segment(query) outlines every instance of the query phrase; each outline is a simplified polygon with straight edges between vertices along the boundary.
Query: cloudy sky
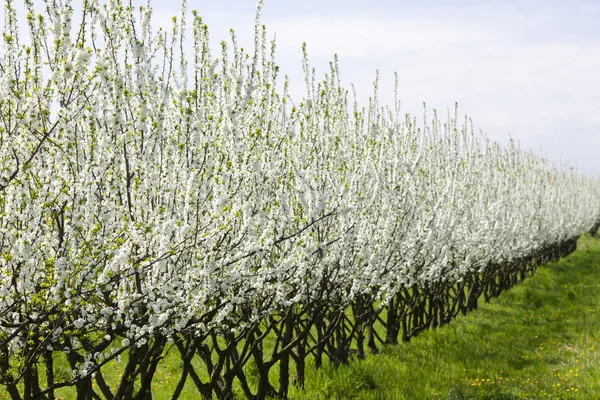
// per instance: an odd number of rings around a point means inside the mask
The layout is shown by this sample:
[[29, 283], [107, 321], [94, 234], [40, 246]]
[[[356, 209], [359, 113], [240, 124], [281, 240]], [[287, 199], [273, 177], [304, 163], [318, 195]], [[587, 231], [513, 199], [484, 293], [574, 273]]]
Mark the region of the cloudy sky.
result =
[[[303, 41], [307, 42], [310, 64], [316, 68], [318, 78], [326, 71], [334, 54], [338, 54], [342, 79], [345, 86], [355, 83], [359, 98], [368, 99], [376, 69], [380, 71], [380, 103], [392, 104], [394, 71], [399, 72], [400, 96], [405, 111], [419, 116], [424, 100], [430, 108], [445, 110], [458, 102], [461, 114], [469, 114], [476, 127], [495, 140], [506, 143], [510, 135], [524, 147], [543, 153], [550, 159], [591, 174], [600, 174], [600, 22], [600, 0], [570, 1], [499, 0], [483, 1], [468, 0], [436, 1], [374, 0], [370, 1], [346, 0], [265, 0], [262, 17], [270, 36], [276, 35], [278, 63], [282, 72], [291, 78], [292, 97], [300, 98], [303, 93], [300, 50]], [[234, 29], [242, 46], [248, 49], [252, 47], [255, 0], [188, 1], [188, 10], [196, 9], [208, 25], [215, 53], [220, 40], [227, 39], [229, 27]], [[170, 17], [179, 13], [180, 0], [151, 0], [157, 24], [169, 24]], [[134, 0], [135, 5], [146, 1]]]

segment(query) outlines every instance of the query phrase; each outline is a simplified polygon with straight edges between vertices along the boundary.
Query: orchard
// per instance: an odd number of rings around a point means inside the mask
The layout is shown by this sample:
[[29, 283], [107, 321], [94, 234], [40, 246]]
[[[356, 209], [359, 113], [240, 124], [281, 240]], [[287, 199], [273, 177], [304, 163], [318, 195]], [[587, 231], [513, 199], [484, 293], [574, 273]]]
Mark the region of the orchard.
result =
[[[191, 386], [202, 398], [228, 399], [239, 393], [248, 398], [287, 397], [290, 385], [303, 386], [306, 368], [320, 368], [324, 363], [341, 364], [440, 325], [477, 307], [478, 297], [491, 298], [531, 275], [537, 266], [572, 252], [578, 236], [597, 228], [600, 221], [600, 180], [564, 169], [514, 144], [501, 146], [475, 131], [469, 118], [460, 118], [456, 107], [441, 114], [426, 111], [419, 120], [401, 112], [399, 99], [390, 107], [377, 103], [378, 80], [365, 109], [340, 84], [337, 58], [320, 82], [309, 65], [306, 47], [302, 48], [306, 90], [303, 99], [292, 99], [275, 60], [275, 43], [259, 20], [262, 3], [257, 4], [254, 45], [249, 54], [239, 46], [233, 31], [218, 55], [210, 54], [208, 28], [197, 11], [188, 12], [185, 3], [170, 27], [154, 30], [151, 6], [135, 7], [121, 0], [85, 0], [81, 14], [75, 15], [71, 1], [45, 0], [46, 10], [35, 10], [32, 0], [25, 0], [26, 15], [17, 15], [12, 0], [5, 0], [0, 55], [0, 387], [13, 399], [56, 399], [62, 389], [71, 388], [77, 399], [149, 399], [161, 388], [154, 377], [168, 353], [181, 359], [171, 400]], [[115, 360], [125, 365], [115, 385], [107, 382]], [[193, 48], [186, 48], [185, 31], [191, 26]], [[68, 364], [67, 375], [58, 364]]]

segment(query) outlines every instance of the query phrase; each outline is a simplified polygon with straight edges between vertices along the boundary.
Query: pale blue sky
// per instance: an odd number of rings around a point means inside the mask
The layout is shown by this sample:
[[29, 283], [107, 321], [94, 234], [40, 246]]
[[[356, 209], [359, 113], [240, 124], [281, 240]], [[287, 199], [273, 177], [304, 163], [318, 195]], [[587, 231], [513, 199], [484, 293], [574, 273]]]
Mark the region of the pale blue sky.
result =
[[[292, 79], [292, 96], [299, 98], [303, 92], [300, 58], [301, 42], [307, 41], [310, 64], [317, 68], [318, 76], [325, 72], [335, 52], [339, 57], [342, 80], [345, 84], [355, 83], [360, 98], [366, 99], [370, 94], [376, 68], [381, 72], [381, 104], [393, 101], [393, 71], [400, 75], [400, 95], [405, 112], [420, 113], [423, 100], [432, 108], [444, 110], [458, 100], [461, 112], [472, 117], [475, 125], [494, 139], [506, 143], [509, 134], [524, 147], [545, 153], [553, 161], [562, 160], [586, 172], [600, 174], [600, 25], [600, 1], [534, 1], [530, 0], [508, 1], [407, 1], [307, 0], [301, 1], [265, 0], [262, 20], [271, 36], [277, 36], [277, 60], [283, 73]], [[188, 10], [196, 9], [208, 24], [215, 53], [219, 40], [228, 38], [228, 28], [235, 29], [242, 47], [251, 49], [255, 0], [199, 1], [188, 0]], [[170, 17], [179, 13], [180, 0], [150, 0], [155, 11], [156, 24], [168, 24]], [[134, 0], [134, 4], [144, 4], [145, 0]]]

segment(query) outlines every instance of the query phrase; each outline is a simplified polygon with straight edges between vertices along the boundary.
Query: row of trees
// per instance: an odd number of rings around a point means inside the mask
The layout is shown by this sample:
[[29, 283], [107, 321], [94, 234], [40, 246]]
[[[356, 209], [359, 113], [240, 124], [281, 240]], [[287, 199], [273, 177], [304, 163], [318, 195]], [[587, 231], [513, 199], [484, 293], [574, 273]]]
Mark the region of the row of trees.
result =
[[[156, 371], [167, 353], [179, 354], [182, 367], [171, 399], [178, 398], [187, 383], [204, 397], [232, 398], [235, 389], [249, 398], [286, 397], [291, 381], [302, 387], [306, 364], [345, 363], [354, 352], [359, 357], [383, 343], [396, 343], [477, 307], [478, 297], [490, 298], [528, 276], [538, 265], [572, 252], [577, 236], [596, 227], [600, 217], [600, 187], [597, 179], [562, 170], [512, 143], [505, 148], [474, 132], [470, 119], [460, 120], [456, 108], [441, 119], [436, 112], [420, 121], [402, 113], [398, 100], [391, 108], [378, 106], [376, 79], [367, 110], [357, 106], [340, 83], [336, 59], [322, 81], [317, 81], [303, 48], [306, 95], [297, 105], [288, 95], [287, 77], [279, 90], [274, 41], [269, 43], [257, 9], [254, 47], [250, 56], [238, 47], [233, 31], [217, 59], [210, 53], [208, 30], [197, 12], [187, 13], [185, 4], [169, 30], [153, 31], [150, 6], [135, 8], [118, 0], [86, 0], [77, 24], [70, 1], [47, 0], [45, 13], [38, 15], [31, 0], [25, 0], [28, 41], [23, 39], [12, 0], [6, 0], [0, 62], [0, 383], [13, 399], [54, 399], [61, 387], [74, 387], [79, 399], [151, 399]], [[112, 362], [122, 356], [126, 363], [116, 385], [107, 383]], [[73, 373], [58, 374], [57, 362], [63, 356]], [[193, 49], [184, 48], [188, 23], [192, 33]], [[269, 380], [271, 370], [279, 371], [278, 383]]]

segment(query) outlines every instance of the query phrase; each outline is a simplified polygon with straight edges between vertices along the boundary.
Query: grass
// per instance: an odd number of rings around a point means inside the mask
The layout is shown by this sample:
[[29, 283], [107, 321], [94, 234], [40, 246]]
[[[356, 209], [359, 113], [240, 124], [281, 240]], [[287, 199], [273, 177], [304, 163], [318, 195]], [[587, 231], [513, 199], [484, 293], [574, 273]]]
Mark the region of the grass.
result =
[[[558, 262], [540, 267], [534, 276], [489, 303], [480, 302], [480, 308], [465, 317], [459, 317], [443, 328], [424, 332], [410, 342], [383, 348], [380, 353], [338, 368], [327, 366], [318, 371], [307, 364], [306, 391], [291, 388], [290, 399], [485, 399], [490, 400], [513, 399], [600, 399], [600, 238], [582, 237], [578, 243], [578, 251]], [[180, 356], [170, 353], [158, 368], [153, 386], [153, 399], [168, 399], [176, 385], [181, 367]], [[111, 387], [115, 388], [125, 364], [115, 361], [105, 379]], [[188, 380], [181, 398], [198, 398], [198, 394]], [[65, 399], [74, 398], [76, 392], [68, 387], [56, 394]], [[57, 365], [64, 365], [64, 376], [71, 374], [65, 361], [57, 359]], [[252, 385], [252, 362], [245, 367]], [[0, 388], [0, 400], [9, 396]], [[271, 382], [276, 382], [276, 367]], [[235, 388], [240, 397], [242, 390]]]
[[560, 261], [540, 267], [534, 276], [489, 303], [480, 302], [480, 308], [465, 317], [459, 317], [443, 328], [425, 332], [408, 343], [382, 349], [381, 353], [336, 369], [330, 367], [310, 372], [305, 392], [295, 391], [290, 396], [294, 399], [486, 399], [600, 399], [600, 238], [582, 237], [578, 243], [578, 251]]

